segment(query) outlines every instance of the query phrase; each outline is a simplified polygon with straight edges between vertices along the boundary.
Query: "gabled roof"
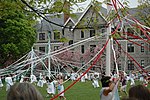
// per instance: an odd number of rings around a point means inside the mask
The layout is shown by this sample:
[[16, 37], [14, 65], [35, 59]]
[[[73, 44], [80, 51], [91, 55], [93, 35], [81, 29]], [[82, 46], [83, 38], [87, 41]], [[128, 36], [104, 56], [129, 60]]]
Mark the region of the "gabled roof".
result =
[[[64, 24], [65, 27], [69, 22], [70, 20], [74, 25], [75, 23], [71, 17], [68, 18], [68, 19]], [[63, 26], [63, 28], [64, 28], [64, 27]]]
[[[72, 30], [74, 30], [74, 29], [82, 19], [89, 10], [93, 5], [94, 4], [90, 3], [83, 13], [75, 24], [75, 25]], [[99, 14], [104, 20], [105, 21], [107, 22], [105, 18], [101, 13], [102, 12], [98, 12]], [[104, 8], [103, 7], [103, 9], [104, 9]]]

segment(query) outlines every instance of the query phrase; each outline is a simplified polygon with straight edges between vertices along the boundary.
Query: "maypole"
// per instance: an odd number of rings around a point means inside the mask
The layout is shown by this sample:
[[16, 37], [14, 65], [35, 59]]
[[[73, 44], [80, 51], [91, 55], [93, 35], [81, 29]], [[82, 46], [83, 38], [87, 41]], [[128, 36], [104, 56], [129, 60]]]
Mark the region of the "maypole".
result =
[[49, 54], [48, 61], [48, 76], [50, 79], [51, 73], [51, 59], [50, 61], [51, 57], [51, 53], [50, 55], [51, 52], [50, 39], [51, 32], [49, 32], [48, 35], [48, 40], [49, 38], [48, 45], [48, 56]]
[[33, 60], [34, 54], [33, 46], [32, 48], [31, 53], [31, 61], [32, 59], [31, 68], [31, 75], [33, 75], [33, 70], [34, 64]]
[[[106, 40], [109, 40], [107, 46], [106, 47], [106, 75], [109, 76], [110, 76], [110, 72], [111, 68], [110, 70], [111, 66], [111, 41], [108, 39], [110, 38], [111, 30], [111, 24], [109, 23], [107, 30]], [[108, 15], [111, 9], [110, 5], [108, 3], [107, 6], [107, 13]]]

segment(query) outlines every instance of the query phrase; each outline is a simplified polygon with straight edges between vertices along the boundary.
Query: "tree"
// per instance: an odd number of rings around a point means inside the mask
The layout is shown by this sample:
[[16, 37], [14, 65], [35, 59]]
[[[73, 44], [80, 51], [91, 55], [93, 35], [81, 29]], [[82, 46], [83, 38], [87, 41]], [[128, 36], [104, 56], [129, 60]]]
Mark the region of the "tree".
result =
[[23, 8], [25, 8], [25, 6], [21, 4], [22, 3], [18, 1], [6, 0], [2, 0], [4, 1], [0, 2], [0, 64], [1, 64], [0, 66], [7, 66], [28, 52], [29, 52], [35, 41], [36, 35], [35, 31], [33, 27], [33, 19], [30, 14], [22, 9]]
[[139, 6], [138, 7], [139, 11], [137, 13], [138, 18], [139, 17], [141, 21], [143, 21], [146, 26], [149, 27], [150, 27], [150, 1], [148, 0], [139, 0], [138, 3], [139, 1]]

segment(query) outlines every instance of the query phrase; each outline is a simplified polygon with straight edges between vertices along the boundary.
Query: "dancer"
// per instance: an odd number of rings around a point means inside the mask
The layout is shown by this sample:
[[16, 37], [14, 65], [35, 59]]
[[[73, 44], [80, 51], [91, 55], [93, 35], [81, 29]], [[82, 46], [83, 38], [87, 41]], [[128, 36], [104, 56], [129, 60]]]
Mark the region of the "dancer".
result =
[[75, 80], [75, 74], [76, 73], [72, 72], [71, 73], [70, 79], [73, 81]]
[[31, 75], [30, 76], [30, 82], [33, 83], [37, 82], [37, 79], [35, 75], [33, 74]]
[[8, 91], [13, 84], [12, 78], [11, 75], [9, 75], [5, 78], [6, 86], [6, 91]]
[[82, 73], [81, 72], [79, 76], [82, 76], [81, 78], [81, 82], [85, 82], [85, 74], [83, 77], [82, 75], [84, 74]]
[[39, 80], [37, 84], [37, 86], [42, 87], [43, 87], [43, 79], [42, 81], [43, 78], [42, 73], [40, 73]]
[[98, 88], [99, 86], [98, 79], [98, 75], [96, 74], [94, 74], [93, 79], [93, 83], [91, 84], [95, 87], [93, 88]]
[[21, 75], [20, 83], [23, 83], [24, 81], [24, 75]]
[[[58, 88], [57, 86], [58, 90], [58, 93], [62, 93], [60, 92], [64, 91], [63, 81], [63, 77], [60, 75], [58, 75]], [[67, 99], [65, 97], [63, 92], [59, 97], [60, 97], [60, 100], [64, 99], [65, 100]]]
[[143, 84], [146, 88], [148, 85], [148, 83], [147, 76], [144, 76]]
[[55, 86], [51, 78], [49, 80], [49, 77], [46, 77], [47, 87], [48, 87], [47, 90], [47, 96], [45, 97], [49, 97], [49, 96], [53, 97], [55, 94]]
[[0, 90], [3, 86], [2, 80], [0, 75]]

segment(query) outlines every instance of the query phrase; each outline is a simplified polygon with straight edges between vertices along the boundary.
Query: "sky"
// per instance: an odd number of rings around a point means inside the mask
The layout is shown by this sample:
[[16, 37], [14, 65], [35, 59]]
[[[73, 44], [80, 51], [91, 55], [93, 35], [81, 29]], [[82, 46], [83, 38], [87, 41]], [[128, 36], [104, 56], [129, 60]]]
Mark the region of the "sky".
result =
[[[138, 7], [137, 6], [138, 4], [138, 0], [128, 0], [129, 2], [129, 4], [128, 4], [130, 8]], [[85, 2], [78, 4], [81, 8], [82, 7], [86, 8], [89, 4], [91, 1], [92, 0], [86, 0]], [[104, 0], [96, 0], [102, 2]], [[106, 8], [106, 5], [102, 5], [102, 6]], [[120, 2], [125, 0], [119, 0]]]

